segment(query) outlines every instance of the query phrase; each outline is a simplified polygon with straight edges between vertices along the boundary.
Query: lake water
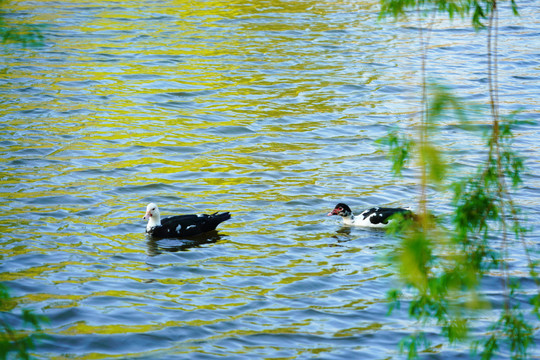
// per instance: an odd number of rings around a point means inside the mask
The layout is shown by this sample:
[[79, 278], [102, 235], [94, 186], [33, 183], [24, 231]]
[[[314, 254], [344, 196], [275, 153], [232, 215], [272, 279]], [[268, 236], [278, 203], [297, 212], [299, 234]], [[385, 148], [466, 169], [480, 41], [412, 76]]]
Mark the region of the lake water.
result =
[[[357, 212], [372, 205], [415, 206], [418, 197], [416, 171], [406, 170], [403, 178], [393, 178], [383, 149], [373, 142], [393, 129], [412, 135], [418, 121], [420, 70], [418, 35], [415, 22], [378, 22], [378, 1], [319, 0], [217, 1], [13, 1], [20, 19], [44, 25], [45, 47], [22, 49], [13, 45], [2, 47], [0, 146], [2, 217], [0, 278], [22, 306], [49, 317], [45, 338], [32, 353], [38, 359], [389, 359], [402, 358], [398, 351], [399, 339], [424, 327], [433, 346], [423, 359], [467, 359], [468, 347], [447, 345], [431, 324], [421, 325], [407, 318], [406, 307], [387, 316], [386, 292], [399, 284], [384, 256], [393, 250], [399, 240], [380, 231], [341, 227], [336, 218], [325, 216], [337, 202], [345, 201]], [[499, 39], [499, 80], [501, 113], [521, 110], [517, 118], [540, 121], [540, 8], [535, 0], [518, 1], [522, 17], [513, 17], [506, 3], [501, 4]], [[475, 34], [467, 22], [441, 20], [434, 27], [428, 57], [429, 77], [452, 88], [460, 97], [475, 104], [487, 103], [485, 30]], [[171, 239], [156, 242], [144, 236], [144, 210], [149, 201], [159, 203], [163, 215], [230, 210], [233, 218], [197, 242]], [[540, 163], [537, 126], [524, 124], [516, 128], [516, 148], [527, 159], [523, 187], [513, 195], [531, 232], [525, 237], [534, 258], [538, 260]], [[472, 173], [484, 156], [481, 139], [454, 128], [455, 118], [448, 116], [438, 140], [456, 170], [449, 177]], [[524, 254], [512, 253], [512, 274], [524, 279], [524, 292], [536, 291], [527, 274]], [[451, 194], [432, 194], [429, 202], [437, 214], [449, 214]], [[485, 295], [494, 300], [502, 297], [497, 276], [487, 280]], [[485, 332], [482, 322], [495, 319], [497, 308], [480, 315], [477, 336]], [[497, 358], [509, 357], [504, 348]]]

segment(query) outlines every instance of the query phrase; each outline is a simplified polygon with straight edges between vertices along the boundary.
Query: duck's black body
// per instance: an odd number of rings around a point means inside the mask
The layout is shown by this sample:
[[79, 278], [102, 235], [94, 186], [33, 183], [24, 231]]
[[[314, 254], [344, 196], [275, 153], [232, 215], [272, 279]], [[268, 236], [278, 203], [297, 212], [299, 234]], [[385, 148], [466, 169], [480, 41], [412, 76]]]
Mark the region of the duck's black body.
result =
[[411, 214], [411, 211], [406, 209], [400, 208], [389, 208], [380, 207], [376, 208], [373, 208], [363, 211], [360, 215], [364, 221], [368, 221], [374, 225], [382, 224], [387, 225], [390, 217], [396, 214], [402, 214], [406, 216]]
[[229, 212], [211, 214], [183, 215], [173, 216], [161, 219], [159, 210], [156, 204], [150, 203], [147, 207], [147, 211], [143, 219], [149, 220], [145, 232], [155, 238], [178, 238], [189, 237], [215, 230], [220, 223], [232, 218]]
[[183, 215], [168, 217], [161, 220], [161, 225], [157, 225], [147, 230], [148, 235], [159, 238], [176, 237], [188, 237], [215, 230], [220, 223], [227, 220], [231, 217], [227, 211], [225, 213], [217, 213], [210, 215], [205, 214], [195, 215]]

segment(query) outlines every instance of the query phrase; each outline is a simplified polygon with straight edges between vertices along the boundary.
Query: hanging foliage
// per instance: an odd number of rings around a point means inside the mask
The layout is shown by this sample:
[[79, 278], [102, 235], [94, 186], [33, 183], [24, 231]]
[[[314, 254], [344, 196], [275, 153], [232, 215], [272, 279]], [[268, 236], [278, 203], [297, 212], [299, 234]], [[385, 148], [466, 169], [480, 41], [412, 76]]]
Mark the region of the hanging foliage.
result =
[[[400, 235], [402, 242], [389, 259], [395, 266], [406, 291], [409, 315], [422, 323], [435, 321], [451, 344], [470, 340], [469, 331], [475, 310], [497, 307], [481, 294], [481, 284], [486, 277], [496, 273], [501, 279], [504, 301], [499, 317], [486, 330], [489, 336], [470, 342], [472, 350], [480, 354], [482, 359], [489, 359], [505, 344], [514, 359], [526, 358], [529, 346], [533, 345], [533, 326], [525, 320], [525, 311], [532, 312], [534, 317], [539, 318], [540, 282], [524, 238], [525, 230], [519, 218], [519, 210], [512, 198], [512, 194], [522, 182], [523, 158], [512, 149], [513, 129], [519, 123], [510, 116], [504, 117], [499, 114], [497, 90], [497, 1], [461, 1], [381, 0], [381, 18], [391, 16], [397, 19], [405, 15], [414, 16], [419, 23], [420, 54], [422, 67], [422, 99], [418, 131], [413, 140], [393, 132], [378, 142], [388, 146], [393, 172], [398, 175], [413, 159], [420, 169], [420, 191], [417, 221], [401, 221], [390, 230]], [[428, 86], [426, 82], [426, 61], [428, 33], [435, 15], [444, 13], [451, 19], [457, 16], [470, 17], [472, 26], [477, 30], [485, 28], [487, 33], [488, 81], [490, 130], [484, 135], [485, 159], [473, 175], [458, 177], [451, 184], [446, 181], [450, 169], [440, 147], [433, 143], [440, 122], [451, 110], [464, 129], [469, 131], [466, 106], [452, 91], [439, 85]], [[510, 274], [508, 260], [508, 250], [520, 245], [528, 262], [530, 277], [537, 283], [537, 292], [531, 295], [519, 293], [519, 280]], [[449, 222], [435, 221], [429, 210], [426, 187], [436, 185], [438, 189], [449, 188], [453, 193], [453, 212]], [[414, 359], [421, 350], [430, 346], [424, 333], [420, 331], [401, 341], [401, 349]], [[394, 289], [389, 292], [390, 311], [398, 307], [403, 300], [403, 290]], [[517, 294], [528, 297], [533, 306], [523, 309]], [[512, 11], [517, 15], [517, 5], [511, 0]]]

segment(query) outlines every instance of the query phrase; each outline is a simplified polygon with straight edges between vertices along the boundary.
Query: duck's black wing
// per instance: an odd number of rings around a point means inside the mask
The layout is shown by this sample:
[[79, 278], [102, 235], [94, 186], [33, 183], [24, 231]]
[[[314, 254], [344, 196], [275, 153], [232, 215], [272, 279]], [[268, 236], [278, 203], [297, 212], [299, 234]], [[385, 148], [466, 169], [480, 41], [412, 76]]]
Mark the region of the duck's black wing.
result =
[[215, 213], [210, 215], [206, 214], [194, 215], [182, 215], [165, 218], [161, 220], [161, 226], [154, 227], [149, 233], [154, 237], [162, 238], [171, 237], [188, 237], [214, 230], [222, 222], [230, 219], [231, 215], [227, 212], [225, 213]]
[[412, 215], [411, 211], [403, 208], [385, 208], [379, 207], [377, 208], [372, 208], [363, 212], [362, 213], [363, 219], [369, 218], [369, 221], [373, 224], [387, 224], [390, 217], [396, 214], [400, 213], [405, 216]]

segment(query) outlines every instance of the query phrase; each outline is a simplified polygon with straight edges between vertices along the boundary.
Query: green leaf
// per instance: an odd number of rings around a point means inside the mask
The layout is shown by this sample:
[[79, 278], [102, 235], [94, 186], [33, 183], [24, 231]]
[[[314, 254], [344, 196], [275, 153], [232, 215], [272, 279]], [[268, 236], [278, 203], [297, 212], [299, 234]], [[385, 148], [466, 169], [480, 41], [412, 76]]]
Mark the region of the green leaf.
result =
[[392, 171], [396, 176], [400, 176], [403, 169], [406, 165], [410, 156], [410, 152], [414, 146], [414, 142], [411, 140], [409, 140], [403, 136], [398, 135], [397, 131], [394, 131], [381, 138], [376, 140], [376, 142], [385, 146], [389, 147], [388, 156], [392, 163]]
[[424, 158], [426, 163], [429, 170], [428, 174], [431, 180], [436, 183], [440, 183], [444, 179], [446, 174], [447, 166], [446, 162], [442, 160], [442, 155], [438, 147], [432, 146], [431, 144], [427, 144], [422, 148]]

